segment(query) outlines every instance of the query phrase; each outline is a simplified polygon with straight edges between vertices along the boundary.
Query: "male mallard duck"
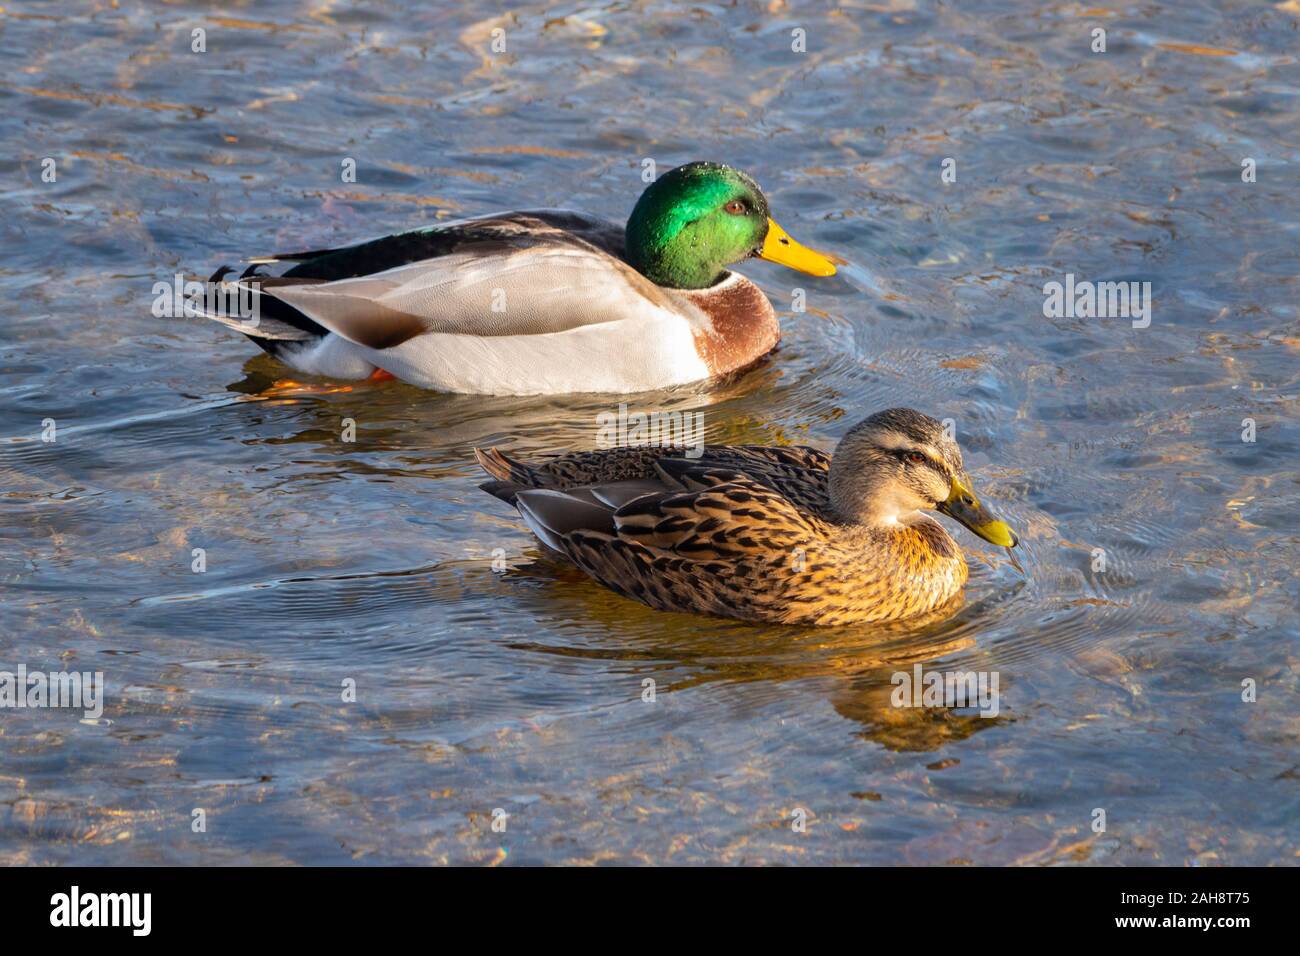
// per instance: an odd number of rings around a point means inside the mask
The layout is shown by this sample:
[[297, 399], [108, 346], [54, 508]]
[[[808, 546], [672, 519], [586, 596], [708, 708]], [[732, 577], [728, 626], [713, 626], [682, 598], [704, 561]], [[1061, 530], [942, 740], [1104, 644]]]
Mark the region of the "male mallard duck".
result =
[[[345, 379], [393, 376], [415, 385], [448, 392], [510, 394], [648, 390], [726, 375], [753, 363], [776, 347], [780, 332], [774, 309], [758, 286], [724, 267], [753, 255], [822, 277], [836, 273], [829, 259], [794, 242], [768, 215], [768, 201], [748, 175], [719, 163], [696, 162], [670, 170], [643, 192], [624, 229], [582, 213], [554, 210], [515, 212], [436, 225], [346, 247], [257, 258], [236, 284], [259, 312], [256, 323], [208, 309], [203, 314], [241, 331], [272, 355], [301, 372]], [[258, 276], [257, 265], [289, 261], [298, 263], [278, 277]], [[209, 281], [220, 281], [230, 269], [221, 269]]]
[[993, 544], [1015, 548], [1018, 537], [978, 503], [958, 448], [936, 420], [911, 409], [889, 409], [859, 422], [841, 440], [833, 457], [810, 447], [708, 446], [697, 459], [686, 458], [684, 448], [627, 447], [569, 455], [534, 465], [512, 460], [495, 449], [475, 451], [481, 466], [496, 479], [480, 487], [514, 506], [539, 539], [606, 587], [658, 609], [706, 613], [752, 621], [828, 625], [903, 619], [938, 609], [959, 594], [969, 574], [962, 551], [941, 525], [920, 511], [931, 508], [952, 518]]

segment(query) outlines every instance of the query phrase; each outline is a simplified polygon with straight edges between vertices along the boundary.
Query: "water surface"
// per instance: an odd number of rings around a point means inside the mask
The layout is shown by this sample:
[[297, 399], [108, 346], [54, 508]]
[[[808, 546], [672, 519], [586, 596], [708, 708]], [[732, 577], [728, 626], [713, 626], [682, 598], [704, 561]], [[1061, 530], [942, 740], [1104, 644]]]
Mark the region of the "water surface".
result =
[[[0, 124], [6, 145], [0, 203], [0, 668], [103, 670], [110, 698], [98, 722], [69, 711], [0, 711], [0, 860], [10, 863], [918, 863], [1295, 864], [1300, 790], [1297, 694], [1297, 188], [1300, 9], [1293, 3], [1136, 3], [1101, 9], [1054, 3], [526, 3], [486, 20], [483, 4], [275, 2], [251, 4], [7, 3], [0, 17]], [[665, 167], [708, 157], [750, 170], [792, 236], [848, 260], [834, 280], [815, 280], [757, 261], [743, 266], [782, 311], [786, 340], [773, 360], [736, 382], [630, 397], [634, 409], [703, 410], [709, 441], [810, 443], [828, 449], [858, 417], [897, 404], [952, 419], [984, 498], [1021, 531], [1024, 577], [996, 550], [957, 530], [974, 568], [965, 606], [950, 620], [886, 628], [788, 629], [654, 613], [545, 560], [510, 510], [477, 490], [471, 448], [494, 443], [521, 457], [591, 447], [612, 396], [523, 399], [440, 396], [395, 383], [310, 396], [264, 397], [286, 370], [222, 327], [150, 314], [153, 282], [278, 249], [320, 247], [504, 207], [573, 206], [622, 221], [642, 187], [643, 159]], [[914, 666], [998, 672], [1000, 715], [890, 707], [890, 675]], [[1152, 283], [1153, 320], [1045, 318], [1042, 287], [1067, 276]], [[1107, 52], [1091, 52], [1093, 28], [1107, 30]]]

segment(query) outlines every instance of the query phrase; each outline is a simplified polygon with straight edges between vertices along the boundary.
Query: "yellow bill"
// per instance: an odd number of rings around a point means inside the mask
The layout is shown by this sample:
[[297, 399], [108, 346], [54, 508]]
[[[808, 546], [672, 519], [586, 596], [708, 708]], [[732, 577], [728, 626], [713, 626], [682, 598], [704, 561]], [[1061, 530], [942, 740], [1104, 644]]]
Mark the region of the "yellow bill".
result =
[[957, 479], [952, 479], [949, 498], [938, 505], [936, 510], [955, 519], [983, 539], [999, 546], [1011, 548], [1018, 544], [1018, 537], [1007, 524], [997, 519], [985, 509], [968, 485]]
[[757, 255], [762, 259], [783, 265], [801, 272], [816, 276], [831, 276], [836, 274], [836, 268], [832, 261], [822, 254], [803, 246], [791, 238], [776, 222], [769, 218], [767, 236]]

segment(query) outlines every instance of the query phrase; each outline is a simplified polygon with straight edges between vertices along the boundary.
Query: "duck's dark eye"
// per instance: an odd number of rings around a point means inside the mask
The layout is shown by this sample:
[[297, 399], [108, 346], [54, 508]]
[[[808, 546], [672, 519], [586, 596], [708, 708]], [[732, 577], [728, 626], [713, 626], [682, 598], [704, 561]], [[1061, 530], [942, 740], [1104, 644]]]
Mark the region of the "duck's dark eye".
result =
[[740, 200], [731, 200], [724, 207], [724, 211], [730, 214], [737, 215], [743, 215], [747, 213], [747, 208], [744, 202]]
[[919, 452], [913, 451], [906, 453], [904, 457], [908, 463], [917, 464], [923, 464], [926, 460], [925, 455]]

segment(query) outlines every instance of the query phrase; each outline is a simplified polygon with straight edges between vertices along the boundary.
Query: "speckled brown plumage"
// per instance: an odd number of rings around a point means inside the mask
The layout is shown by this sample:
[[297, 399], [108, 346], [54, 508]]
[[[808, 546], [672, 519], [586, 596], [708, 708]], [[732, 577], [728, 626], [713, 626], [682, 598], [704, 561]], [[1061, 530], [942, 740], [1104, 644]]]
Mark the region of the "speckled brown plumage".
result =
[[957, 545], [938, 523], [919, 514], [913, 523], [868, 528], [834, 513], [829, 492], [830, 455], [810, 447], [708, 446], [697, 460], [685, 458], [685, 449], [640, 447], [580, 453], [530, 464], [511, 459], [495, 449], [475, 451], [481, 464], [496, 480], [482, 487], [516, 506], [541, 539], [607, 588], [661, 610], [705, 613], [753, 621], [831, 625], [899, 619], [927, 613], [954, 600], [967, 579], [967, 565]]

